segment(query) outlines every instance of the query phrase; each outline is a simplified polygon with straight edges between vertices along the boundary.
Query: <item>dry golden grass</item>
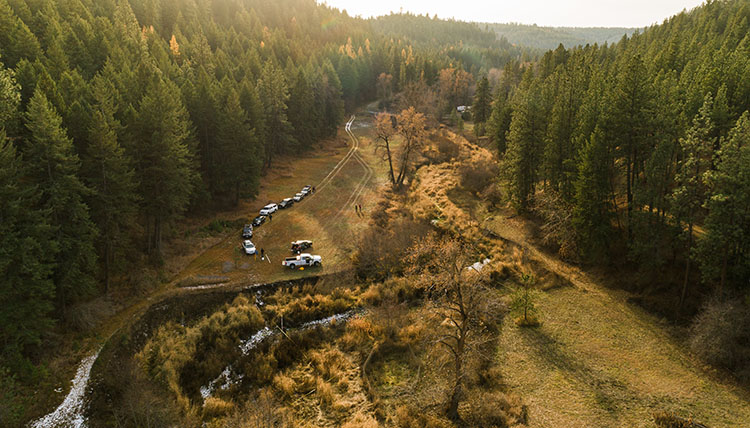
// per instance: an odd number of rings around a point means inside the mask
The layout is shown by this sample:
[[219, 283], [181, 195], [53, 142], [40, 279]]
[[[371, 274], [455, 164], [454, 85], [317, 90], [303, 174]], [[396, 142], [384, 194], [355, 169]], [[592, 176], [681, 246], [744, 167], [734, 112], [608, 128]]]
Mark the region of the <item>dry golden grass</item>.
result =
[[334, 390], [333, 386], [322, 378], [318, 377], [316, 380], [316, 394], [320, 400], [321, 406], [326, 407], [330, 407], [333, 402], [334, 402], [335, 398]]
[[234, 408], [234, 404], [230, 401], [226, 401], [220, 398], [214, 397], [210, 397], [205, 400], [203, 408], [203, 415], [205, 419], [208, 419], [228, 415]]
[[296, 382], [291, 377], [286, 375], [282, 373], [279, 373], [274, 376], [272, 384], [275, 389], [283, 393], [287, 397], [291, 397], [295, 394], [296, 390]]

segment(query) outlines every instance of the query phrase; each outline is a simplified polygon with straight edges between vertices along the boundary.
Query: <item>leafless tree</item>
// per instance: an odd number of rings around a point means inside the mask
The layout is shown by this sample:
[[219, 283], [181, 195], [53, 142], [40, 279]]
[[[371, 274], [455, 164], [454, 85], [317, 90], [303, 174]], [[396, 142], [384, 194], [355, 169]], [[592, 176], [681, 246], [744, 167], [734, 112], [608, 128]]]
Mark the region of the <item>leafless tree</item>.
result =
[[453, 367], [453, 378], [446, 413], [453, 420], [459, 420], [458, 407], [464, 396], [464, 386], [470, 359], [481, 356], [482, 349], [486, 349], [486, 345], [496, 339], [499, 325], [506, 311], [503, 303], [493, 296], [488, 284], [488, 275], [469, 267], [473, 261], [471, 249], [459, 240], [453, 239], [438, 239], [431, 237], [422, 241], [414, 247], [409, 259], [413, 266], [411, 272], [427, 292], [432, 306], [432, 313], [436, 319], [435, 341], [448, 351]]
[[395, 178], [390, 144], [397, 131], [394, 125], [395, 118], [390, 114], [386, 113], [380, 113], [375, 117], [376, 125], [376, 136], [375, 143], [376, 152], [384, 149], [384, 160], [388, 161], [390, 181], [392, 185], [395, 185]]
[[396, 187], [402, 186], [414, 159], [414, 154], [423, 146], [426, 135], [425, 129], [426, 125], [425, 116], [421, 113], [417, 112], [414, 107], [410, 107], [402, 111], [397, 117], [397, 130], [399, 134], [403, 139], [400, 149], [399, 158], [399, 172], [394, 183]]

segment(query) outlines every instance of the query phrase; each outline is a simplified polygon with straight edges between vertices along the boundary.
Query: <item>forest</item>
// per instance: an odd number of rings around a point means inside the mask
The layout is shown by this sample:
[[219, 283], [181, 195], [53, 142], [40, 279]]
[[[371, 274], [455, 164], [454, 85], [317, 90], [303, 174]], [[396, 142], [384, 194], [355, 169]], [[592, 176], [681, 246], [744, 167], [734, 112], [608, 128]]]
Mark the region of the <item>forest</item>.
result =
[[[500, 175], [510, 201], [519, 210], [541, 218], [544, 240], [568, 260], [627, 269], [628, 277], [620, 281], [623, 287], [645, 296], [643, 303], [673, 319], [689, 318], [708, 301], [714, 302], [699, 317], [696, 334], [714, 338], [728, 348], [743, 347], [747, 337], [733, 329], [726, 331], [719, 326], [721, 313], [731, 317], [738, 326], [748, 326], [749, 317], [741, 302], [747, 294], [750, 275], [750, 180], [750, 111], [750, 3], [743, 1], [711, 1], [696, 10], [685, 12], [612, 45], [589, 45], [567, 49], [561, 46], [546, 53], [535, 65], [506, 68], [484, 127], [502, 154]], [[741, 355], [719, 357], [725, 365], [736, 367]]]
[[[402, 12], [364, 20], [312, 0], [0, 0], [0, 403], [0, 426], [46, 426], [44, 416], [69, 385], [59, 379], [87, 366], [78, 411], [93, 426], [289, 427], [293, 426], [408, 427], [604, 426], [614, 420], [633, 425], [652, 421], [659, 427], [691, 426], [694, 414], [718, 426], [730, 426], [750, 410], [735, 403], [750, 377], [750, 0], [713, 0], [647, 28], [551, 28], [510, 24], [478, 24]], [[249, 219], [236, 213], [302, 179], [329, 189], [255, 233], [267, 242], [314, 229], [317, 252], [324, 241], [340, 267], [278, 273], [277, 259], [237, 259], [234, 231]], [[621, 372], [605, 365], [621, 359], [635, 368]]]
[[553, 27], [508, 23], [510, 24], [486, 23], [486, 28], [496, 32], [498, 36], [506, 39], [514, 45], [545, 51], [555, 49], [560, 43], [569, 48], [595, 44], [600, 45], [618, 43], [624, 35], [630, 37], [636, 30], [635, 28], [599, 27]]
[[[427, 20], [411, 15], [385, 17], [374, 22], [357, 19], [309, 0], [259, 1], [116, 1], [72, 0], [68, 1], [2, 0], [0, 4], [0, 116], [3, 204], [0, 264], [3, 278], [0, 315], [3, 361], [27, 379], [34, 371], [28, 360], [41, 352], [40, 344], [55, 325], [64, 330], [76, 304], [117, 287], [127, 289], [133, 265], [159, 265], [164, 242], [183, 216], [233, 204], [257, 193], [259, 178], [280, 154], [313, 150], [317, 142], [334, 134], [346, 111], [380, 94], [395, 94], [414, 81], [434, 85], [440, 70], [487, 69], [518, 57], [519, 50], [495, 40], [493, 34], [466, 23]], [[415, 27], [445, 35], [439, 38], [418, 37]]]

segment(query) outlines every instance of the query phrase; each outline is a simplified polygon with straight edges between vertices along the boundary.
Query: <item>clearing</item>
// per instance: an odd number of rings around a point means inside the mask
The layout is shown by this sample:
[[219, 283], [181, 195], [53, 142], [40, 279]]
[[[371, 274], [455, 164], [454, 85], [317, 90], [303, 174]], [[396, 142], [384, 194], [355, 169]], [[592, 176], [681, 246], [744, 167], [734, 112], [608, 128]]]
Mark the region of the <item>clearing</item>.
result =
[[484, 225], [499, 235], [507, 242], [522, 249], [528, 258], [568, 280], [570, 284], [550, 289], [540, 294], [537, 303], [542, 324], [539, 328], [517, 328], [513, 322], [506, 322], [502, 332], [499, 355], [503, 375], [510, 389], [521, 395], [529, 408], [529, 427], [653, 427], [653, 414], [658, 411], [668, 411], [684, 417], [690, 417], [712, 428], [750, 426], [750, 402], [747, 392], [708, 368], [692, 357], [670, 331], [670, 326], [639, 307], [627, 302], [627, 292], [605, 288], [603, 280], [538, 249], [524, 220], [502, 213], [487, 219]]

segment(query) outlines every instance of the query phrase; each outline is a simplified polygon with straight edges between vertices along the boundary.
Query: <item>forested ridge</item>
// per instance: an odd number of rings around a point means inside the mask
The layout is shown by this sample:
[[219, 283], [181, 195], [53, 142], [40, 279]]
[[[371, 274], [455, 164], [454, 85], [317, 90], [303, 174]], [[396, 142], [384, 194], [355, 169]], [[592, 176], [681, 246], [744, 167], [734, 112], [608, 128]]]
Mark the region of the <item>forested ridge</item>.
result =
[[630, 36], [635, 32], [636, 28], [614, 27], [554, 27], [509, 23], [505, 24], [495, 23], [480, 24], [493, 31], [513, 44], [527, 48], [533, 48], [547, 50], [551, 50], [562, 44], [569, 48], [577, 46], [596, 43], [600, 45], [616, 43], [625, 35]]
[[421, 40], [410, 32], [416, 17], [409, 16], [392, 25], [359, 19], [309, 0], [256, 1], [202, 0], [67, 0], [51, 2], [32, 0], [0, 0], [0, 188], [3, 204], [0, 219], [0, 312], [2, 359], [13, 375], [24, 382], [33, 380], [34, 364], [43, 353], [42, 340], [71, 313], [73, 306], [116, 287], [126, 287], [134, 266], [160, 264], [162, 246], [182, 216], [234, 204], [257, 193], [260, 175], [280, 155], [309, 150], [320, 140], [335, 135], [346, 111], [366, 101], [396, 93], [411, 84], [435, 85], [440, 71], [484, 70], [518, 56], [518, 50], [494, 40], [494, 35], [469, 24], [428, 20], [436, 35], [447, 29], [467, 40], [463, 43], [448, 38]]
[[[507, 67], [494, 98], [492, 113], [485, 126], [502, 155], [501, 174], [509, 198], [519, 211], [531, 212], [542, 218], [544, 239], [568, 259], [629, 269], [617, 282], [638, 293], [670, 317], [688, 316], [713, 296], [728, 312], [737, 325], [748, 325], [747, 307], [741, 300], [748, 292], [750, 273], [750, 42], [750, 2], [743, 0], [709, 2], [699, 8], [685, 12], [612, 45], [588, 45], [571, 49], [560, 47], [545, 54], [538, 63], [527, 67]], [[736, 368], [746, 351], [736, 352], [735, 345], [744, 343], [743, 333], [729, 333], [714, 320], [712, 337], [726, 333], [704, 352], [726, 352], [721, 363]]]

